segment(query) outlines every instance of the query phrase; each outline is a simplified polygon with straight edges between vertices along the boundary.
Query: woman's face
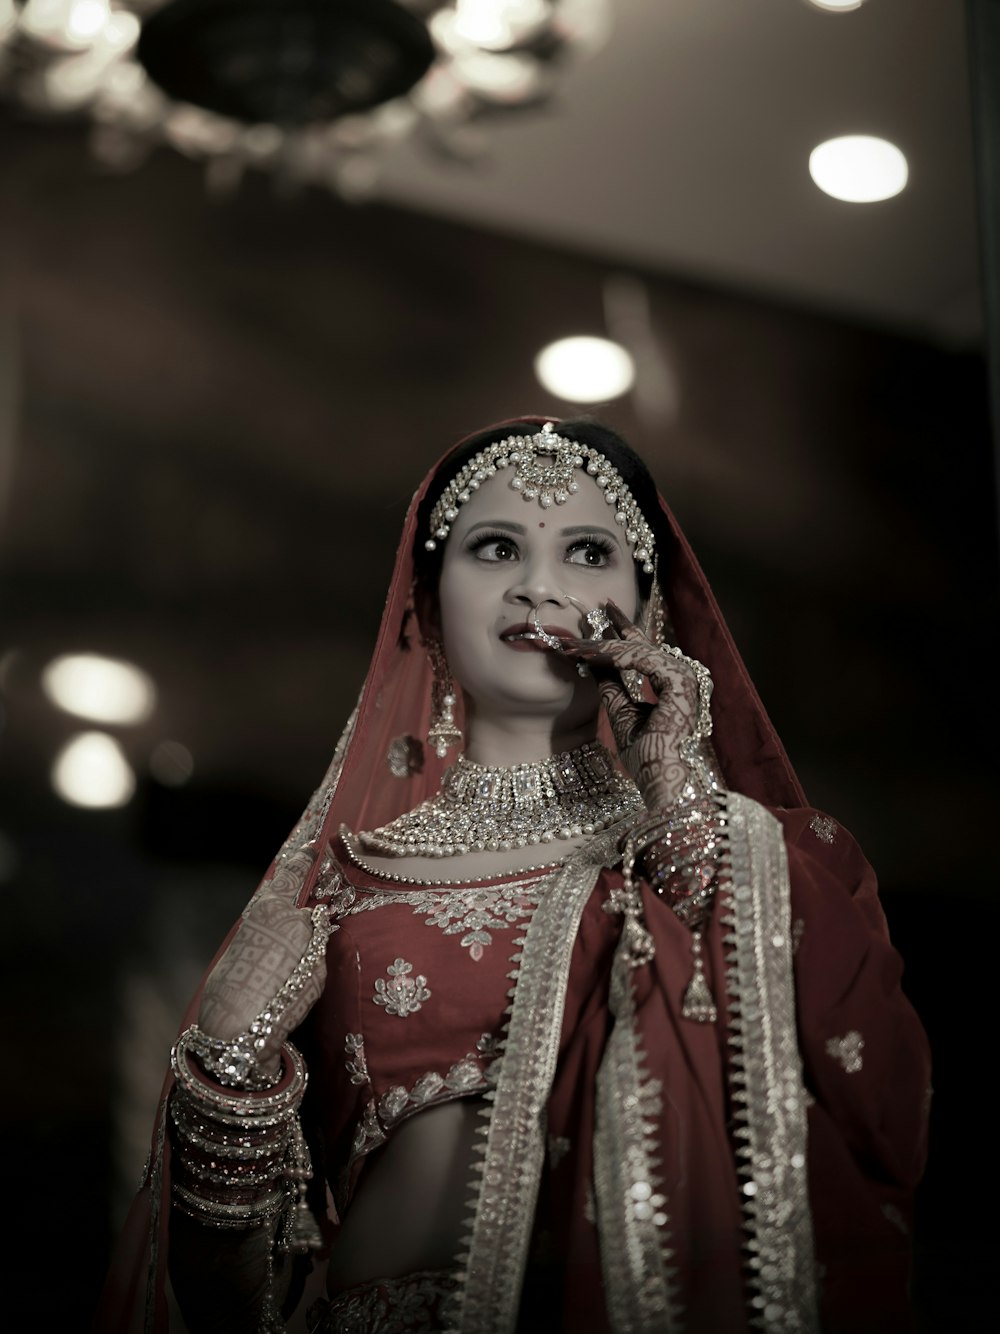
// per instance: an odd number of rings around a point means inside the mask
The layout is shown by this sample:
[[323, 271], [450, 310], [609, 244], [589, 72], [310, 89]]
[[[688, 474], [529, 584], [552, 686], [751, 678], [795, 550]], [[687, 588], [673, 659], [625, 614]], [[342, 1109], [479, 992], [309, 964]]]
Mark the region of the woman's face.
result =
[[542, 627], [553, 634], [592, 637], [583, 614], [613, 599], [634, 620], [640, 607], [634, 559], [602, 491], [585, 472], [578, 471], [579, 488], [565, 504], [545, 509], [511, 489], [503, 473], [488, 479], [460, 509], [446, 542], [438, 594], [443, 647], [454, 679], [461, 685], [474, 715], [501, 717], [505, 712], [561, 719], [562, 726], [578, 724], [598, 711], [596, 682], [577, 673], [575, 662], [540, 644], [510, 638], [531, 628], [533, 608]]

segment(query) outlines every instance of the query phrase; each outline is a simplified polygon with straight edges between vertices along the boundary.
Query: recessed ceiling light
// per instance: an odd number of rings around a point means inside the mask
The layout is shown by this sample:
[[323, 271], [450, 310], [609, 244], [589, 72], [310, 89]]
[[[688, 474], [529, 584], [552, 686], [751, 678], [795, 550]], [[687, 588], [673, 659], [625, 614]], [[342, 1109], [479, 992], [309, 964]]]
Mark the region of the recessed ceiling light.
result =
[[901, 192], [907, 183], [908, 169], [906, 158], [899, 148], [886, 140], [868, 135], [848, 135], [828, 140], [813, 149], [809, 159], [809, 172], [817, 186], [832, 197], [849, 202], [874, 202], [890, 198]]
[[112, 724], [136, 724], [149, 717], [155, 705], [156, 693], [154, 684], [147, 674], [131, 663], [94, 654], [71, 654], [58, 657], [46, 667], [42, 675], [43, 690], [52, 702], [69, 713], [97, 722]]
[[573, 403], [590, 403], [606, 401], [623, 395], [632, 387], [635, 377], [634, 361], [627, 350], [611, 340], [592, 336], [573, 336], [553, 342], [537, 354], [534, 365], [536, 374], [543, 387], [563, 400]]
[[808, 3], [814, 7], [833, 12], [846, 12], [860, 8], [865, 0], [807, 0]]
[[51, 775], [52, 785], [59, 796], [70, 804], [90, 809], [112, 809], [126, 804], [135, 790], [135, 775], [117, 741], [103, 732], [91, 731], [78, 734], [66, 744], [54, 762]]

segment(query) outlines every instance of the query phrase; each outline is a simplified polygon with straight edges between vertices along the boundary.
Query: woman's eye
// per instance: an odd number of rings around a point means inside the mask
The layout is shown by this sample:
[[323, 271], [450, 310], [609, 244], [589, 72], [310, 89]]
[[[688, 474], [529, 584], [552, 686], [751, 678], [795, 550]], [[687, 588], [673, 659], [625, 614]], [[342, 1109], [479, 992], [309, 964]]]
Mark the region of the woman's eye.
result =
[[606, 566], [609, 562], [611, 552], [605, 544], [588, 540], [577, 544], [570, 548], [567, 554], [567, 558], [570, 563], [580, 564], [596, 568]]
[[495, 539], [487, 539], [474, 547], [474, 555], [480, 560], [494, 562], [517, 560], [518, 552], [514, 543], [504, 537]]

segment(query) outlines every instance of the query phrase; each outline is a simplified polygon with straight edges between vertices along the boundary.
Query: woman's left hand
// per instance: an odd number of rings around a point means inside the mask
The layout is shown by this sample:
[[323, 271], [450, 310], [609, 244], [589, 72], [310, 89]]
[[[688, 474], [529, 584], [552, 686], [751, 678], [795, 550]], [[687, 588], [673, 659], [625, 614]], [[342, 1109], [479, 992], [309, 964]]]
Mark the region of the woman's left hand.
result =
[[[638, 626], [631, 622], [613, 601], [607, 601], [606, 610], [617, 638], [596, 640], [564, 639], [561, 644], [568, 655], [586, 663], [593, 670], [612, 728], [620, 758], [636, 782], [650, 811], [669, 805], [680, 795], [689, 771], [680, 754], [680, 744], [694, 732], [698, 717], [699, 697], [697, 677], [685, 660], [674, 657], [649, 639]], [[655, 703], [636, 703], [622, 684], [621, 671], [634, 670], [646, 676], [658, 698]]]

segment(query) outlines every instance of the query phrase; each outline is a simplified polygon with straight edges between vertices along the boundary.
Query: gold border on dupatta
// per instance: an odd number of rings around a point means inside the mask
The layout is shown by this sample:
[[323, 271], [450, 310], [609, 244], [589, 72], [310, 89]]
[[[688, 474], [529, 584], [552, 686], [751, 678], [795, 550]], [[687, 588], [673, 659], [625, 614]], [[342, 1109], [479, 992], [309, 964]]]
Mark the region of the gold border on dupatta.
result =
[[728, 875], [723, 875], [718, 906], [726, 933], [731, 1058], [728, 1066], [731, 1094], [735, 1107], [736, 1164], [740, 1179], [748, 1253], [747, 1278], [750, 1326], [776, 1334], [813, 1334], [819, 1327], [811, 1214], [808, 1202], [806, 1100], [796, 1028], [788, 858], [780, 823], [755, 801], [734, 793], [727, 794]]
[[668, 1267], [666, 1199], [658, 1192], [662, 1182], [654, 1167], [658, 1160], [655, 1127], [661, 1104], [661, 1081], [648, 1076], [637, 1030], [627, 922], [612, 965], [609, 1006], [615, 1022], [596, 1079], [596, 1123], [594, 1137], [594, 1180], [602, 1265], [609, 1319], [616, 1334], [671, 1334], [680, 1328], [681, 1314], [672, 1273]]
[[516, 954], [508, 1022], [496, 1087], [485, 1095], [479, 1151], [483, 1157], [475, 1172], [472, 1214], [460, 1257], [459, 1288], [446, 1309], [445, 1325], [450, 1334], [514, 1334], [545, 1154], [546, 1106], [555, 1071], [572, 953], [583, 911], [603, 867], [617, 858], [617, 844], [628, 823], [623, 822], [595, 839], [548, 882]]

